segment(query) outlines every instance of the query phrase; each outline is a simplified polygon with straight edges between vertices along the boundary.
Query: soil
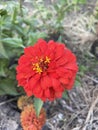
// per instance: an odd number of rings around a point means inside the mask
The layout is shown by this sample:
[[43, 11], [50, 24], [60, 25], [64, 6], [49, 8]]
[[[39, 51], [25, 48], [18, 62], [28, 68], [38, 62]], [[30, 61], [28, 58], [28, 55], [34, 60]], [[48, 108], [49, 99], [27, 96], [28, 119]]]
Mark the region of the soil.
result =
[[[71, 49], [76, 55], [78, 60], [78, 64], [81, 65], [85, 66], [86, 70], [82, 73], [78, 72], [78, 76], [80, 81], [80, 84], [74, 86], [72, 90], [68, 92], [68, 97], [60, 99], [58, 99], [52, 103], [50, 102], [45, 103], [44, 106], [46, 110], [47, 114], [47, 119], [46, 123], [43, 127], [42, 130], [98, 130], [98, 59], [94, 56], [87, 55], [87, 53], [82, 52], [78, 49], [74, 49], [73, 46], [69, 46]], [[20, 124], [20, 111], [17, 107], [17, 101], [18, 97], [8, 96], [10, 95], [6, 95], [4, 96], [0, 96], [0, 130], [22, 130], [22, 128]], [[82, 8], [82, 13], [88, 10], [89, 8], [92, 12], [94, 5], [91, 4], [91, 6], [86, 6]], [[90, 0], [88, 0], [88, 3], [92, 3], [96, 1], [94, 0], [95, 1]], [[27, 2], [25, 5], [29, 7], [30, 6]]]

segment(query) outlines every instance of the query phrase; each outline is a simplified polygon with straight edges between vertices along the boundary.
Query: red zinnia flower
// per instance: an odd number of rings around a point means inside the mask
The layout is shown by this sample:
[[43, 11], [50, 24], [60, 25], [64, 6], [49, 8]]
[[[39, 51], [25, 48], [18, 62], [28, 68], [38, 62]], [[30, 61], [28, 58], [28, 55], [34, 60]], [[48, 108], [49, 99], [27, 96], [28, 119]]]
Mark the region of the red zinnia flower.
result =
[[73, 86], [76, 74], [76, 73], [78, 69], [76, 62], [76, 58], [74, 54], [68, 49], [66, 48], [64, 44], [61, 44], [52, 40], [51, 39], [48, 43], [42, 39], [39, 39], [37, 43], [33, 46], [26, 47], [24, 50], [24, 55], [21, 56], [18, 62], [19, 65], [17, 67], [17, 75], [18, 85], [23, 86], [28, 96], [32, 96], [33, 95], [38, 98], [40, 98], [45, 101], [46, 99], [53, 100], [56, 98], [60, 98], [61, 97], [64, 90], [70, 90], [72, 87]]
[[46, 114], [44, 109], [41, 109], [41, 110], [40, 114], [37, 118], [35, 110], [33, 106], [34, 105], [29, 105], [25, 107], [21, 114], [20, 118], [22, 127], [23, 127], [23, 130], [41, 130], [42, 126], [45, 124], [46, 118]]

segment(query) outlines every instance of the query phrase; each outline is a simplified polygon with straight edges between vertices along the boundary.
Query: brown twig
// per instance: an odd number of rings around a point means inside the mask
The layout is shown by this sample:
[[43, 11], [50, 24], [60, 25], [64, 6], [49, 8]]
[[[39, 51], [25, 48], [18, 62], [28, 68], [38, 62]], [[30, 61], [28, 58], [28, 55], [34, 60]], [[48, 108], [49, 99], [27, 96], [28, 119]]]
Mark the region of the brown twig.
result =
[[9, 103], [18, 99], [20, 97], [17, 97], [10, 99], [6, 101], [0, 103], [0, 106], [5, 105], [3, 104]]
[[94, 78], [87, 75], [83, 75], [94, 82], [98, 84], [98, 80], [94, 79]]
[[[93, 103], [92, 103], [87, 115], [86, 119], [84, 124], [86, 125], [88, 123], [91, 116], [93, 112], [95, 106], [98, 102], [98, 95], [96, 99]], [[82, 130], [85, 130], [85, 126], [84, 126]]]

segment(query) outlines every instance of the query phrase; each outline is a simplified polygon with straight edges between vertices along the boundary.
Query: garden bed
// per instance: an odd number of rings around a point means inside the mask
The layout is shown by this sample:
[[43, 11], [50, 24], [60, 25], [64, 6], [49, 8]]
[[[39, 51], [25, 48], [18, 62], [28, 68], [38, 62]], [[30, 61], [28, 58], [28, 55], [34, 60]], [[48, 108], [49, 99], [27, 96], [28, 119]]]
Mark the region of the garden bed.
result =
[[[65, 98], [55, 100], [54, 102], [48, 102], [44, 104], [44, 108], [46, 109], [47, 117], [46, 123], [43, 128], [42, 130], [98, 130], [98, 57], [96, 54], [94, 55], [90, 53], [84, 53], [84, 50], [86, 50], [90, 52], [89, 46], [92, 46], [97, 37], [95, 33], [89, 32], [89, 34], [88, 39], [83, 39], [83, 35], [85, 38], [85, 34], [88, 34], [88, 29], [87, 31], [84, 27], [84, 32], [80, 40], [80, 36], [81, 31], [76, 35], [74, 35], [73, 31], [80, 31], [74, 28], [74, 24], [72, 24], [71, 28], [65, 28], [65, 32], [67, 31], [68, 34], [65, 33], [65, 35], [61, 35], [64, 42], [76, 55], [77, 57], [79, 68], [78, 77], [79, 81], [76, 82], [72, 90], [70, 90]], [[17, 104], [18, 96], [12, 96], [7, 95], [3, 96], [0, 96], [0, 130], [22, 130], [22, 128], [20, 122], [20, 112], [22, 112], [18, 109]], [[70, 26], [71, 25], [67, 23], [74, 23], [74, 22], [76, 18], [80, 20], [82, 15], [82, 13], [87, 12], [90, 8], [90, 14], [95, 6], [94, 1], [88, 0], [88, 4], [84, 6], [80, 12], [79, 13], [78, 11], [76, 16], [72, 16], [72, 14], [69, 15], [65, 20], [65, 27], [67, 27], [66, 25]], [[51, 39], [57, 40], [59, 36], [58, 37], [59, 34], [56, 34], [57, 36], [56, 38], [53, 33], [52, 36], [48, 37], [47, 40], [53, 38]], [[29, 3], [28, 3], [23, 4], [31, 9], [29, 11], [33, 10], [29, 7], [31, 7]], [[80, 29], [82, 29], [79, 22], [76, 23], [79, 24]], [[88, 43], [87, 49], [84, 44], [85, 44]], [[92, 39], [90, 40], [89, 41], [91, 35]], [[84, 22], [85, 24], [85, 20], [84, 18]], [[82, 47], [83, 49], [79, 49]], [[50, 4], [51, 2], [48, 1]], [[46, 3], [47, 6], [47, 1]], [[72, 18], [69, 17], [71, 16]], [[72, 20], [73, 17], [73, 22]], [[83, 43], [82, 45], [80, 44]]]

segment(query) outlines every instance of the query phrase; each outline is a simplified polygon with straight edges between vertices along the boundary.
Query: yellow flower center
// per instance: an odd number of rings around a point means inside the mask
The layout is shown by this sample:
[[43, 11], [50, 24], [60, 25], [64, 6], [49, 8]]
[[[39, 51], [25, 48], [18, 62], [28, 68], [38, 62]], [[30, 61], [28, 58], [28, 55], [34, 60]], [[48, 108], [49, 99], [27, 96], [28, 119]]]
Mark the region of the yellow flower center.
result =
[[37, 63], [34, 63], [33, 66], [33, 70], [34, 70], [38, 73], [40, 74], [48, 69], [48, 65], [50, 62], [50, 58], [46, 56], [45, 58], [40, 58]]

